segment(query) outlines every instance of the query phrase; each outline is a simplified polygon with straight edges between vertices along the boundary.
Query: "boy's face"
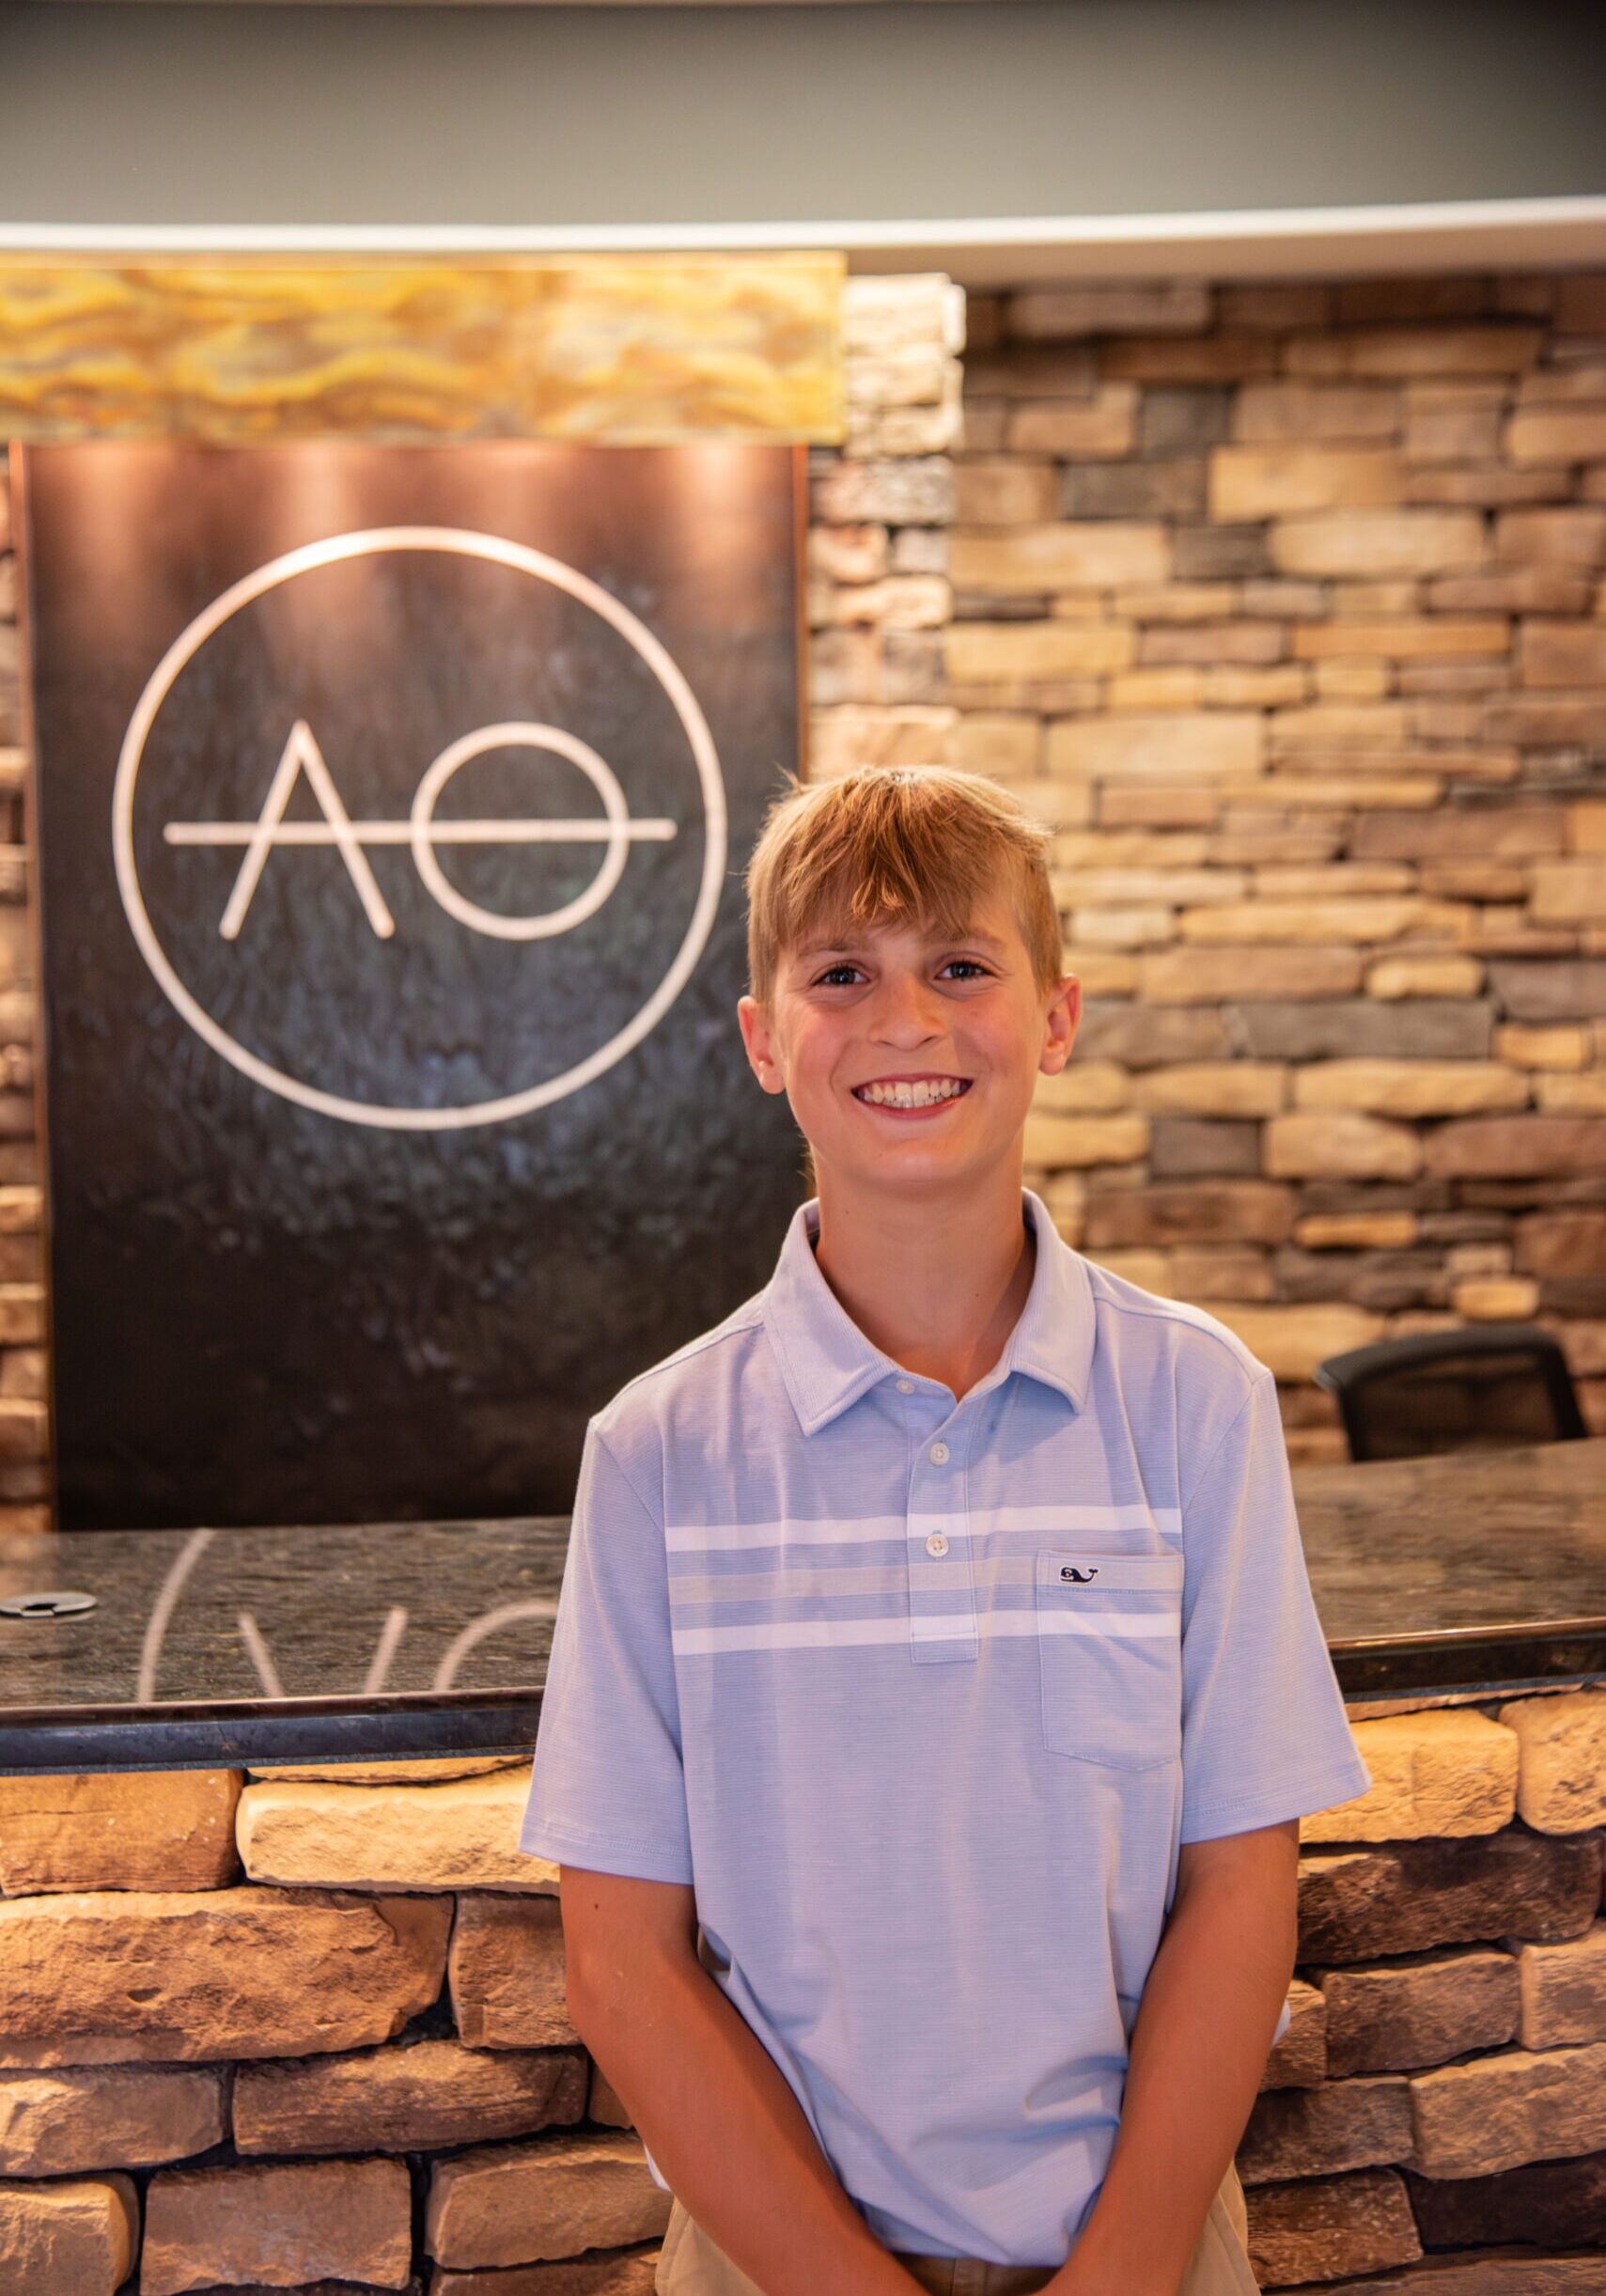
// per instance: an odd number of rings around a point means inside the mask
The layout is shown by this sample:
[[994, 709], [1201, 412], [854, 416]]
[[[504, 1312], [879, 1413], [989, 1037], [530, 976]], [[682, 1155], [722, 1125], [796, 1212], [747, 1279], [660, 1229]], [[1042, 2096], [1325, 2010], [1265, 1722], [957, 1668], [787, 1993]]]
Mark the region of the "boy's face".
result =
[[[1016, 1164], [1037, 1075], [1058, 1073], [1069, 1054], [1080, 1012], [1080, 985], [1067, 975], [1045, 999], [1037, 988], [1026, 945], [1006, 893], [997, 889], [972, 914], [970, 934], [952, 941], [929, 940], [913, 925], [862, 927], [848, 943], [826, 946], [808, 934], [809, 945], [780, 952], [770, 1010], [744, 995], [738, 1011], [751, 1065], [766, 1091], [786, 1091], [821, 1177], [950, 1180], [991, 1166], [1013, 1150]], [[961, 1094], [911, 1109], [873, 1104], [859, 1088], [887, 1079], [965, 1080]]]

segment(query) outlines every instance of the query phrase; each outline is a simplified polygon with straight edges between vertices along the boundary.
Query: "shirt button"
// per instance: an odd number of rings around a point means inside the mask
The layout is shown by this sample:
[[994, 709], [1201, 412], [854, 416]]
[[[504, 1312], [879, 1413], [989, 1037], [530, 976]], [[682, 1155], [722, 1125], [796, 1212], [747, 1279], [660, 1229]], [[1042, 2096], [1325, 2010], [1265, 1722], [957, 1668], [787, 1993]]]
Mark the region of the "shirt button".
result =
[[897, 1391], [904, 1394], [912, 1392], [913, 1382], [906, 1378], [899, 1378], [896, 1383]]
[[934, 1556], [940, 1556], [947, 1553], [949, 1542], [947, 1538], [940, 1532], [932, 1532], [925, 1542], [928, 1553]]
[[929, 1446], [928, 1457], [932, 1462], [940, 1464], [944, 1463], [950, 1456], [949, 1447], [944, 1442], [939, 1440]]

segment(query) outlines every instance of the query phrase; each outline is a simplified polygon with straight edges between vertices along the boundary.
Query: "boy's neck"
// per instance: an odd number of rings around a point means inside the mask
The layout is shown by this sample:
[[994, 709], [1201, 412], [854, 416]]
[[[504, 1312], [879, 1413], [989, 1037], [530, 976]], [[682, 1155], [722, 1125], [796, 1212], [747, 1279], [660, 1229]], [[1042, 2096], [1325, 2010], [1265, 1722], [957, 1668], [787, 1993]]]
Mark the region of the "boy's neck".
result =
[[838, 1302], [872, 1344], [912, 1372], [940, 1381], [959, 1398], [987, 1375], [1002, 1354], [1032, 1289], [1037, 1248], [1016, 1176], [1006, 1187], [972, 1192], [961, 1205], [936, 1209], [907, 1198], [890, 1207], [879, 1197], [820, 1186], [816, 1261]]

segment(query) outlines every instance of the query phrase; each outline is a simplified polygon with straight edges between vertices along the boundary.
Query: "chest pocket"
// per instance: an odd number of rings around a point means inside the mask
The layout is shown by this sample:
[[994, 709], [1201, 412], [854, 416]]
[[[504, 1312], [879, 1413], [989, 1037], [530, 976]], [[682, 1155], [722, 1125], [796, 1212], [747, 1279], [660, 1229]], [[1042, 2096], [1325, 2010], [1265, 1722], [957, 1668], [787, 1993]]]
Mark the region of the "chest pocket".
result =
[[1142, 1771], [1173, 1760], [1180, 1754], [1182, 1556], [1112, 1554], [1039, 1550], [1037, 1557], [1036, 1605], [1043, 1739], [1047, 1750], [1124, 1771]]

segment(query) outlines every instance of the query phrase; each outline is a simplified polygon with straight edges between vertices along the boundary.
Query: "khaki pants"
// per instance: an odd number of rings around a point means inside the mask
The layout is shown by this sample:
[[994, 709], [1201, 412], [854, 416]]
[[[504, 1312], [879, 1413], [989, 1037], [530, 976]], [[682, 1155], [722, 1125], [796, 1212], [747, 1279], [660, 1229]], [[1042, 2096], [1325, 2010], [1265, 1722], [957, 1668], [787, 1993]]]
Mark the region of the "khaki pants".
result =
[[[1213, 2197], [1177, 2290], [1177, 2296], [1258, 2296], [1258, 2285], [1247, 2256], [1247, 2211], [1235, 2164], [1231, 2165]], [[677, 2200], [673, 2200], [654, 2285], [659, 2296], [764, 2296], [764, 2292], [720, 2250]], [[924, 2256], [893, 2251], [918, 2286], [939, 2296], [1022, 2296], [1044, 2288], [1058, 2268], [999, 2264], [981, 2259]]]

